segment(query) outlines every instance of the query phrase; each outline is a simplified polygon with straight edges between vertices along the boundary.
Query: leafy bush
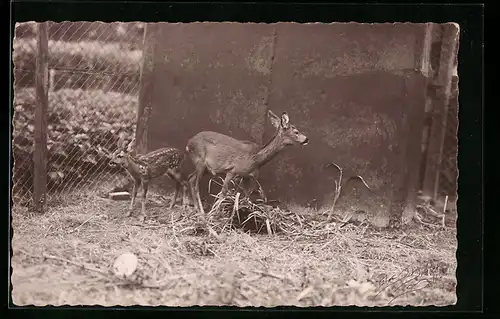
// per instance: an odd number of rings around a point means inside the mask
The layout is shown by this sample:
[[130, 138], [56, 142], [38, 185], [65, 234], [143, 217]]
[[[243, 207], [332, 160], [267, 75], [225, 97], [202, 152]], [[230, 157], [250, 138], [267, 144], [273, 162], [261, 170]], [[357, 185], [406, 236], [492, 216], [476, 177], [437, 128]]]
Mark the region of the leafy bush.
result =
[[[131, 141], [135, 128], [137, 104], [137, 97], [112, 92], [75, 90], [65, 89], [49, 93], [48, 123], [47, 134], [48, 163], [47, 167], [49, 188], [82, 182], [86, 180], [98, 178], [97, 174], [107, 171], [114, 171], [109, 165], [112, 161], [114, 154], [124, 141]], [[35, 102], [35, 89], [18, 89], [15, 93], [14, 108], [15, 112], [13, 122], [13, 146], [15, 162], [14, 171], [14, 183], [25, 183], [25, 188], [31, 189], [32, 185], [33, 155]]]
[[[128, 43], [107, 43], [98, 41], [74, 42], [69, 42], [49, 40], [49, 47], [48, 62], [50, 68], [59, 68], [83, 71], [92, 73], [76, 73], [75, 88], [87, 88], [104, 83], [112, 83], [126, 93], [131, 89], [137, 88], [129, 83], [139, 83], [140, 69], [142, 58], [142, 50], [132, 49]], [[13, 40], [13, 59], [15, 70], [16, 87], [33, 85], [36, 66], [36, 52], [37, 44], [36, 39], [21, 39]], [[91, 75], [100, 77], [101, 81], [91, 80]]]

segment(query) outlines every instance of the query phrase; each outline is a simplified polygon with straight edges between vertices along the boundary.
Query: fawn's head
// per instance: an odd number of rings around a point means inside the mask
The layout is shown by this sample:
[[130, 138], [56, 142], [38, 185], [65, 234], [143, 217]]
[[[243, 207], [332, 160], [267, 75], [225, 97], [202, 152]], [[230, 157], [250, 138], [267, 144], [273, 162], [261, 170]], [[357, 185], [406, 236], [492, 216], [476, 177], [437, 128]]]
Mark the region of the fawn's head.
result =
[[285, 145], [295, 145], [293, 144], [307, 145], [309, 141], [309, 138], [300, 132], [294, 125], [290, 124], [288, 114], [285, 112], [282, 113], [281, 118], [279, 117], [270, 110], [268, 112], [268, 116], [270, 119], [272, 124], [277, 130], [277, 135], [281, 137]]
[[133, 138], [132, 141], [125, 146], [124, 143], [121, 146], [115, 153], [113, 160], [113, 166], [126, 164], [126, 158], [128, 154], [133, 154], [134, 152], [133, 146], [135, 145], [135, 138]]

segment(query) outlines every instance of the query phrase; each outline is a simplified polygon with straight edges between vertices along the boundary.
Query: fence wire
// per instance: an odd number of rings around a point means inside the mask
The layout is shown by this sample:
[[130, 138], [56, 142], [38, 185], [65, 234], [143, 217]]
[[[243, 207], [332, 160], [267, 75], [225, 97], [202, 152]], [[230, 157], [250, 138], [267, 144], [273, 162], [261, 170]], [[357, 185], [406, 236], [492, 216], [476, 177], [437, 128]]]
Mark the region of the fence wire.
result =
[[[123, 169], [112, 165], [114, 155], [124, 140], [131, 140], [135, 130], [137, 112], [144, 31], [144, 23], [65, 22], [59, 23], [48, 22], [48, 35], [49, 99], [47, 119], [47, 199], [56, 199], [76, 191], [97, 191], [123, 177]], [[14, 201], [30, 204], [33, 190], [33, 153], [35, 101], [35, 78], [37, 51], [37, 23], [23, 23], [16, 26], [13, 56], [15, 71], [14, 94], [14, 134], [13, 138], [14, 160], [13, 189]]]

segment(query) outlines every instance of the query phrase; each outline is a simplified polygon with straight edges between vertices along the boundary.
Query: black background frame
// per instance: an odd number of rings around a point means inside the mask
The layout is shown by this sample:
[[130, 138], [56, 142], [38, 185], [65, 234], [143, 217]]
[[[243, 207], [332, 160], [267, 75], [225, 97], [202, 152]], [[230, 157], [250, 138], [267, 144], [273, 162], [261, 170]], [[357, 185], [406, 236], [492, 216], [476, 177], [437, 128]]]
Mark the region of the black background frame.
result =
[[[492, 263], [488, 265], [483, 258], [485, 241], [483, 237], [484, 223], [484, 200], [483, 183], [495, 175], [483, 175], [483, 159], [485, 143], [483, 139], [484, 91], [484, 6], [480, 4], [398, 4], [394, 3], [376, 4], [336, 4], [321, 2], [315, 4], [282, 2], [267, 3], [263, 2], [209, 2], [188, 3], [157, 1], [17, 1], [13, 3], [2, 2], [0, 11], [4, 16], [0, 21], [4, 22], [3, 30], [8, 38], [9, 69], [1, 73], [4, 78], [9, 75], [9, 86], [3, 84], [3, 91], [8, 87], [9, 105], [10, 113], [4, 103], [1, 128], [6, 131], [2, 136], [8, 141], [7, 170], [8, 186], [11, 182], [11, 128], [13, 87], [12, 40], [15, 22], [34, 21], [103, 21], [184, 22], [207, 21], [256, 22], [360, 22], [370, 23], [385, 22], [433, 22], [437, 23], [454, 22], [460, 24], [459, 57], [459, 152], [458, 159], [459, 177], [458, 190], [459, 196], [458, 207], [459, 217], [457, 222], [458, 242], [457, 292], [458, 300], [456, 306], [440, 307], [407, 307], [367, 308], [347, 307], [323, 308], [305, 308], [283, 307], [271, 309], [259, 308], [243, 311], [236, 307], [195, 307], [183, 309], [178, 308], [132, 307], [17, 307], [12, 304], [10, 278], [10, 243], [12, 232], [10, 225], [10, 187], [6, 188], [8, 211], [2, 218], [7, 221], [7, 250], [8, 259], [5, 274], [8, 296], [2, 299], [2, 304], [9, 309], [9, 317], [83, 317], [94, 316], [111, 318], [117, 316], [171, 316], [178, 313], [183, 316], [195, 314], [212, 317], [243, 315], [265, 317], [275, 315], [286, 317], [304, 316], [310, 311], [315, 316], [345, 315], [354, 311], [357, 316], [374, 315], [386, 317], [390, 315], [407, 316], [440, 316], [454, 317], [471, 314], [491, 313], [498, 309], [500, 292], [495, 289], [493, 278], [483, 280], [486, 268], [497, 271]], [[495, 227], [495, 222], [489, 221], [488, 226]], [[490, 209], [490, 215], [495, 214], [495, 209]], [[488, 287], [492, 289], [490, 294], [486, 293]], [[490, 255], [494, 259], [493, 249]]]

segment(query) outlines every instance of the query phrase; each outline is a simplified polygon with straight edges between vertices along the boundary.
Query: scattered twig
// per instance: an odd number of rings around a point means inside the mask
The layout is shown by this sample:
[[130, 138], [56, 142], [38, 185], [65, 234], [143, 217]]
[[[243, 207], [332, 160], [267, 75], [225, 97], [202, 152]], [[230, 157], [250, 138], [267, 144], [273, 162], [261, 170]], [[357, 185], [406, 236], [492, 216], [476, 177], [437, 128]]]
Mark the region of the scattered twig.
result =
[[334, 182], [335, 188], [335, 190], [333, 202], [331, 207], [328, 211], [327, 209], [328, 215], [327, 220], [330, 221], [335, 211], [335, 207], [338, 200], [341, 194], [342, 188], [352, 179], [359, 179], [364, 185], [367, 189], [371, 190], [371, 189], [361, 175], [352, 176], [350, 177], [343, 183], [342, 178], [343, 180], [343, 170], [340, 166], [333, 162], [330, 163], [325, 166], [329, 167], [333, 166], [337, 168], [339, 172], [339, 179]]
[[132, 223], [129, 225], [140, 227], [144, 229], [159, 229], [168, 227], [168, 226], [163, 224], [161, 225], [147, 225], [136, 223]]
[[241, 222], [240, 217], [238, 213], [239, 207], [239, 200], [240, 194], [239, 191], [236, 195], [236, 197], [234, 203], [233, 210], [231, 218], [231, 221], [235, 213], [236, 215], [237, 213], [238, 221], [241, 225]]
[[445, 197], [445, 201], [443, 209], [443, 214], [446, 213], [447, 206], [448, 204], [448, 200], [449, 196], [447, 194]]
[[333, 162], [332, 162], [325, 167], [335, 166], [338, 170], [339, 172], [339, 177], [337, 181], [335, 181], [335, 192], [333, 202], [330, 210], [331, 210], [328, 216], [328, 220], [332, 219], [331, 218], [331, 213], [332, 215], [335, 210], [335, 206], [338, 199], [340, 195], [342, 179], [343, 171], [341, 167]]
[[94, 215], [91, 216], [86, 220], [78, 226], [74, 228], [75, 229], [69, 231], [68, 233], [73, 233], [77, 231], [84, 225], [96, 216]]
[[208, 223], [207, 226], [207, 227], [210, 234], [217, 239], [220, 240], [221, 237], [220, 236]]
[[442, 228], [447, 229], [450, 227], [446, 227], [445, 225], [439, 225], [428, 223], [423, 221], [422, 216], [421, 218], [420, 214], [416, 213], [414, 217], [415, 220], [421, 224], [429, 227], [436, 228]]
[[285, 280], [287, 279], [283, 277], [279, 275], [278, 275], [268, 272], [266, 272], [258, 270], [250, 270], [253, 272], [257, 274], [259, 274], [263, 276], [271, 277], [276, 279]]
[[323, 246], [321, 246], [320, 250], [323, 250], [324, 249], [332, 243], [332, 242], [337, 241], [338, 241], [338, 238], [334, 237], [334, 238], [325, 243]]
[[266, 219], [266, 224], [267, 230], [269, 235], [272, 235], [273, 233], [271, 229], [270, 222], [269, 224], [269, 219]]
[[[186, 276], [184, 275], [175, 275], [164, 279], [155, 283], [143, 283], [139, 286], [143, 288], [156, 289], [162, 289], [170, 286], [174, 280], [180, 280], [178, 279], [186, 280]], [[196, 275], [192, 275], [190, 276], [194, 276]]]
[[171, 224], [172, 234], [179, 248], [180, 246], [181, 248], [181, 244], [179, 240], [176, 235], [175, 226], [173, 218], [173, 214], [171, 214]]
[[53, 225], [54, 224], [50, 224], [49, 227], [45, 233], [43, 237], [45, 238], [49, 235], [49, 231], [52, 229]]
[[301, 292], [296, 298], [296, 301], [299, 301], [306, 297], [309, 293], [310, 293], [315, 289], [311, 286], [309, 286]]
[[291, 244], [289, 244], [280, 250], [279, 253], [283, 252], [287, 250], [291, 247], [292, 247], [295, 242], [296, 242], [299, 237], [300, 236], [295, 236], [290, 243]]
[[37, 256], [27, 252], [22, 249], [17, 249], [17, 251], [21, 252], [24, 254], [33, 258], [48, 259], [56, 260], [59, 261], [83, 268], [87, 270], [96, 272], [109, 277], [110, 273], [109, 272], [94, 268], [89, 266], [85, 264], [79, 263], [66, 259], [60, 257], [43, 254], [41, 256]]
[[154, 259], [155, 260], [165, 268], [168, 272], [168, 273], [172, 273], [172, 268], [170, 266], [161, 255], [162, 254], [157, 255], [159, 256], [157, 257], [152, 254], [148, 254], [150, 258]]

